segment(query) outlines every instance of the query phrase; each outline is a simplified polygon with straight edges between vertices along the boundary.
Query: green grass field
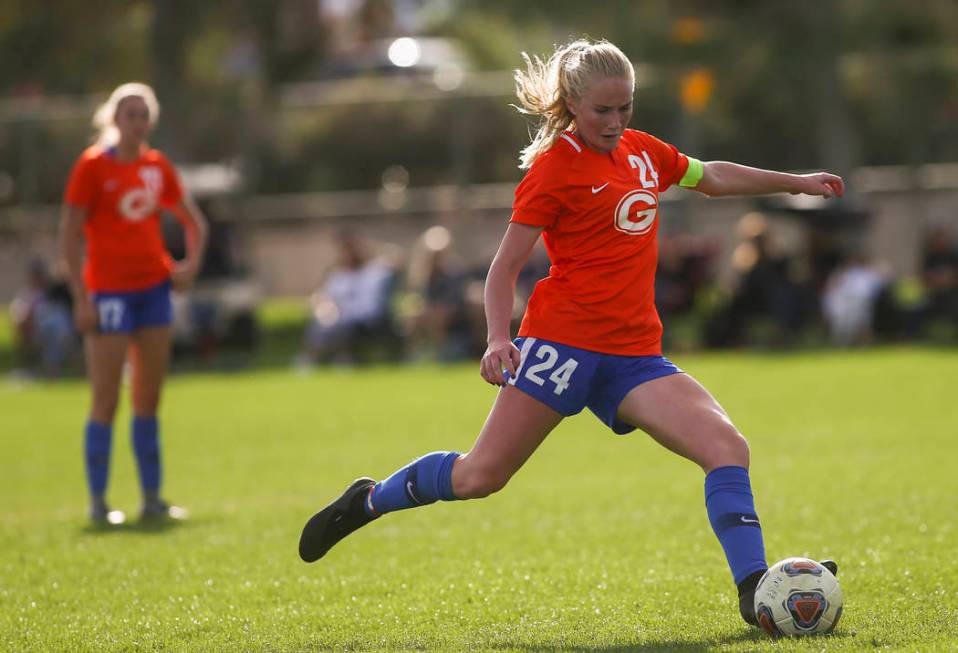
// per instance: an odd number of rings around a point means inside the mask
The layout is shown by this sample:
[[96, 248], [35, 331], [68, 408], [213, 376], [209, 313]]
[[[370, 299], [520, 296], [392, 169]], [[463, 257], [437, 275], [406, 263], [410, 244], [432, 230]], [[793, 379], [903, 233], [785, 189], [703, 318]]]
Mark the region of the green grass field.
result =
[[[446, 504], [390, 515], [351, 536], [316, 565], [304, 565], [295, 553], [302, 522], [358, 475], [384, 476], [423, 452], [468, 448], [495, 395], [472, 367], [317, 371], [304, 377], [281, 371], [221, 375], [183, 374], [170, 380], [163, 410], [167, 497], [192, 509], [190, 522], [166, 528], [125, 527], [104, 533], [87, 527], [80, 433], [88, 395], [80, 381], [21, 386], [0, 380], [0, 649], [13, 651], [192, 650], [206, 651], [373, 650], [768, 651], [954, 650], [958, 641], [958, 448], [958, 351], [894, 349], [873, 352], [678, 356], [675, 360], [713, 390], [751, 442], [754, 485], [770, 560], [797, 555], [836, 557], [846, 601], [844, 618], [833, 636], [774, 642], [740, 622], [729, 574], [704, 512], [701, 471], [664, 451], [642, 435], [614, 437], [587, 412], [562, 424], [504, 492], [482, 501]], [[138, 499], [125, 410], [117, 419], [110, 496], [114, 505], [136, 515]]]

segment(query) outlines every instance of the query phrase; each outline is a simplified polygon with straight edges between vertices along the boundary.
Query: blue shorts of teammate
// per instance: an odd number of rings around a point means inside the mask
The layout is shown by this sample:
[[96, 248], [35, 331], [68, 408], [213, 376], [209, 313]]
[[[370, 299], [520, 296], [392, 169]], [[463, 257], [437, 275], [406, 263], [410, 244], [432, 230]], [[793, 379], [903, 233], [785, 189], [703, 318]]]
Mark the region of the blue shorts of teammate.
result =
[[616, 414], [620, 403], [632, 389], [648, 381], [681, 372], [673, 363], [663, 356], [622, 356], [595, 352], [531, 337], [519, 337], [514, 342], [521, 352], [521, 360], [515, 378], [509, 378], [507, 382], [565, 416], [575, 415], [587, 407], [617, 434], [625, 434], [635, 430], [634, 426], [617, 419]]
[[171, 324], [173, 315], [170, 282], [167, 280], [160, 284], [143, 290], [120, 292], [98, 292], [93, 294], [92, 298], [98, 312], [98, 332], [106, 334], [111, 333], [130, 333], [145, 327], [167, 326]]

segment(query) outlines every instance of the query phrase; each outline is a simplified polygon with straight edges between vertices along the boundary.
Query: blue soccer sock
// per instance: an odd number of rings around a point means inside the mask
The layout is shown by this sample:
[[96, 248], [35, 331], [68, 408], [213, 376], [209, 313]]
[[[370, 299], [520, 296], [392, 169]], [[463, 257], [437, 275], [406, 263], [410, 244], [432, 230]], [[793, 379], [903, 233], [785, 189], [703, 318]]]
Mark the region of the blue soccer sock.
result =
[[159, 490], [161, 479], [161, 466], [158, 436], [158, 421], [156, 417], [146, 417], [134, 416], [132, 420], [131, 433], [133, 448], [138, 467], [141, 487], [145, 495], [155, 496]]
[[88, 420], [85, 426], [85, 461], [88, 485], [91, 496], [100, 498], [104, 495], [107, 486], [112, 438], [112, 425]]
[[735, 582], [739, 584], [752, 573], [767, 569], [762, 532], [755, 508], [747, 469], [739, 466], [725, 466], [714, 469], [706, 476], [705, 483], [706, 507], [711, 525], [722, 546]]
[[457, 500], [452, 491], [452, 471], [455, 460], [461, 455], [457, 452], [433, 452], [413, 461], [373, 487], [365, 504], [367, 514], [374, 517], [390, 512], [431, 504], [438, 500], [451, 501]]

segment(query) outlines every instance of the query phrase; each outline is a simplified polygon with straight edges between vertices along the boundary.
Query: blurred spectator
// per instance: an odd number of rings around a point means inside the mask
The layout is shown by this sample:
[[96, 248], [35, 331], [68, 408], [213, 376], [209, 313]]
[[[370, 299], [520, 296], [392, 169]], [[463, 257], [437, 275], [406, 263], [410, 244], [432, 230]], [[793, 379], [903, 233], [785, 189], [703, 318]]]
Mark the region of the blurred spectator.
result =
[[[820, 295], [833, 271], [845, 262], [848, 238], [862, 237], [860, 232], [857, 236], [852, 235], [848, 223], [852, 218], [842, 212], [814, 218], [805, 218], [807, 231], [806, 254], [812, 291], [816, 296]], [[824, 225], [823, 220], [829, 220]]]
[[[260, 338], [260, 328], [256, 315], [256, 308], [260, 301], [262, 292], [259, 281], [249, 271], [243, 260], [242, 252], [244, 245], [238, 237], [236, 223], [222, 218], [223, 206], [215, 197], [196, 202], [207, 218], [208, 232], [206, 251], [196, 282], [190, 293], [174, 293], [173, 343], [174, 355], [189, 353], [206, 362], [212, 361], [222, 349], [229, 348], [249, 352], [256, 346]], [[186, 251], [185, 233], [181, 227], [181, 219], [167, 212], [162, 223], [165, 242], [174, 260], [182, 259]]]
[[833, 344], [844, 346], [869, 344], [872, 340], [874, 312], [877, 298], [887, 282], [884, 274], [877, 268], [869, 263], [867, 257], [860, 253], [855, 253], [831, 272], [827, 280], [822, 295], [822, 312], [828, 326], [830, 338]]
[[18, 365], [21, 370], [38, 373], [49, 378], [59, 376], [72, 351], [76, 338], [72, 322], [72, 305], [69, 292], [65, 284], [52, 279], [43, 261], [36, 259], [29, 263], [26, 285], [17, 293], [10, 307], [11, 316], [14, 327]]
[[928, 234], [924, 248], [922, 267], [922, 276], [927, 296], [925, 312], [925, 321], [944, 321], [958, 327], [958, 244], [947, 227], [938, 226]]
[[[482, 256], [482, 263], [475, 266], [470, 272], [465, 291], [466, 312], [472, 344], [471, 354], [478, 357], [482, 355], [486, 348], [487, 328], [485, 310], [485, 281], [492, 261], [497, 253], [494, 247]], [[539, 282], [549, 276], [551, 264], [543, 242], [540, 238], [533, 247], [515, 282], [510, 332], [517, 333], [528, 303]]]
[[408, 292], [404, 301], [407, 312], [407, 333], [412, 356], [416, 358], [433, 358], [444, 361], [462, 358], [470, 353], [470, 336], [465, 301], [466, 273], [451, 259], [450, 248], [452, 238], [449, 230], [441, 226], [433, 226], [426, 230], [419, 238], [409, 266], [408, 281]]
[[[485, 284], [485, 280], [491, 258], [490, 256], [485, 264], [473, 267], [467, 274], [463, 293], [464, 299], [465, 320], [469, 337], [469, 347], [466, 355], [477, 358], [481, 357], [486, 348]], [[516, 332], [518, 325], [518, 320], [521, 316], [521, 311], [517, 317], [514, 316], [512, 333]]]
[[670, 331], [669, 326], [673, 319], [687, 314], [693, 310], [697, 296], [710, 280], [712, 275], [712, 265], [716, 251], [713, 244], [701, 238], [688, 234], [669, 236], [660, 233], [658, 267], [655, 280], [655, 293], [656, 307], [663, 324], [667, 327], [664, 335], [668, 335]]
[[[516, 280], [516, 305], [514, 309], [516, 326], [521, 319], [527, 303], [533, 292], [537, 283], [549, 275], [551, 264], [542, 241], [540, 240], [535, 245]], [[483, 279], [488, 269], [488, 263], [483, 270]]]
[[796, 278], [794, 261], [778, 249], [766, 219], [761, 213], [749, 213], [740, 220], [738, 230], [743, 240], [735, 249], [732, 256], [732, 263], [740, 276], [729, 303], [715, 315], [708, 326], [706, 340], [711, 346], [749, 345], [754, 326], [762, 322], [770, 323], [773, 329], [770, 339], [772, 344], [785, 345], [793, 341], [806, 318], [807, 290]]
[[306, 362], [328, 362], [355, 363], [364, 361], [372, 347], [382, 345], [386, 350], [387, 357], [397, 359], [401, 354], [401, 343], [395, 323], [391, 302], [398, 275], [394, 266], [381, 259], [374, 258], [368, 253], [366, 244], [350, 232], [344, 231], [338, 236], [339, 260], [320, 290], [310, 297], [311, 315], [306, 335]]

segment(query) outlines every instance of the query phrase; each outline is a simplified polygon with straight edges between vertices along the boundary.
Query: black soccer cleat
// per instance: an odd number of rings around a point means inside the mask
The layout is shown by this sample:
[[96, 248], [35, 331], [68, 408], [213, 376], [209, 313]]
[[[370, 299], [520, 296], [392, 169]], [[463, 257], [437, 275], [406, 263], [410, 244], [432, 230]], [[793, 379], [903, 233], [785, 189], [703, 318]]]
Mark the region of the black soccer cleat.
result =
[[819, 562], [822, 566], [829, 570], [833, 575], [837, 577], [838, 569], [838, 565], [834, 560], [826, 559]]
[[110, 527], [123, 525], [126, 521], [126, 516], [123, 511], [111, 509], [103, 503], [92, 506], [90, 513], [90, 518], [93, 525], [97, 527]]
[[760, 580], [767, 570], [762, 569], [751, 574], [738, 584], [739, 603], [740, 613], [744, 621], [748, 624], [754, 626], [758, 627], [758, 621], [755, 613], [754, 602], [755, 591]]
[[740, 613], [744, 621], [751, 626], [758, 626], [758, 623], [754, 607], [754, 589], [739, 596], [739, 603]]
[[370, 490], [376, 483], [374, 479], [363, 477], [353, 482], [340, 497], [312, 516], [304, 526], [299, 544], [299, 555], [303, 561], [310, 563], [322, 558], [333, 546], [346, 536], [373, 520], [365, 511], [364, 504]]
[[182, 521], [188, 519], [189, 514], [186, 509], [176, 505], [172, 505], [160, 499], [145, 502], [140, 513], [140, 521], [145, 523], [169, 521], [174, 522]]

